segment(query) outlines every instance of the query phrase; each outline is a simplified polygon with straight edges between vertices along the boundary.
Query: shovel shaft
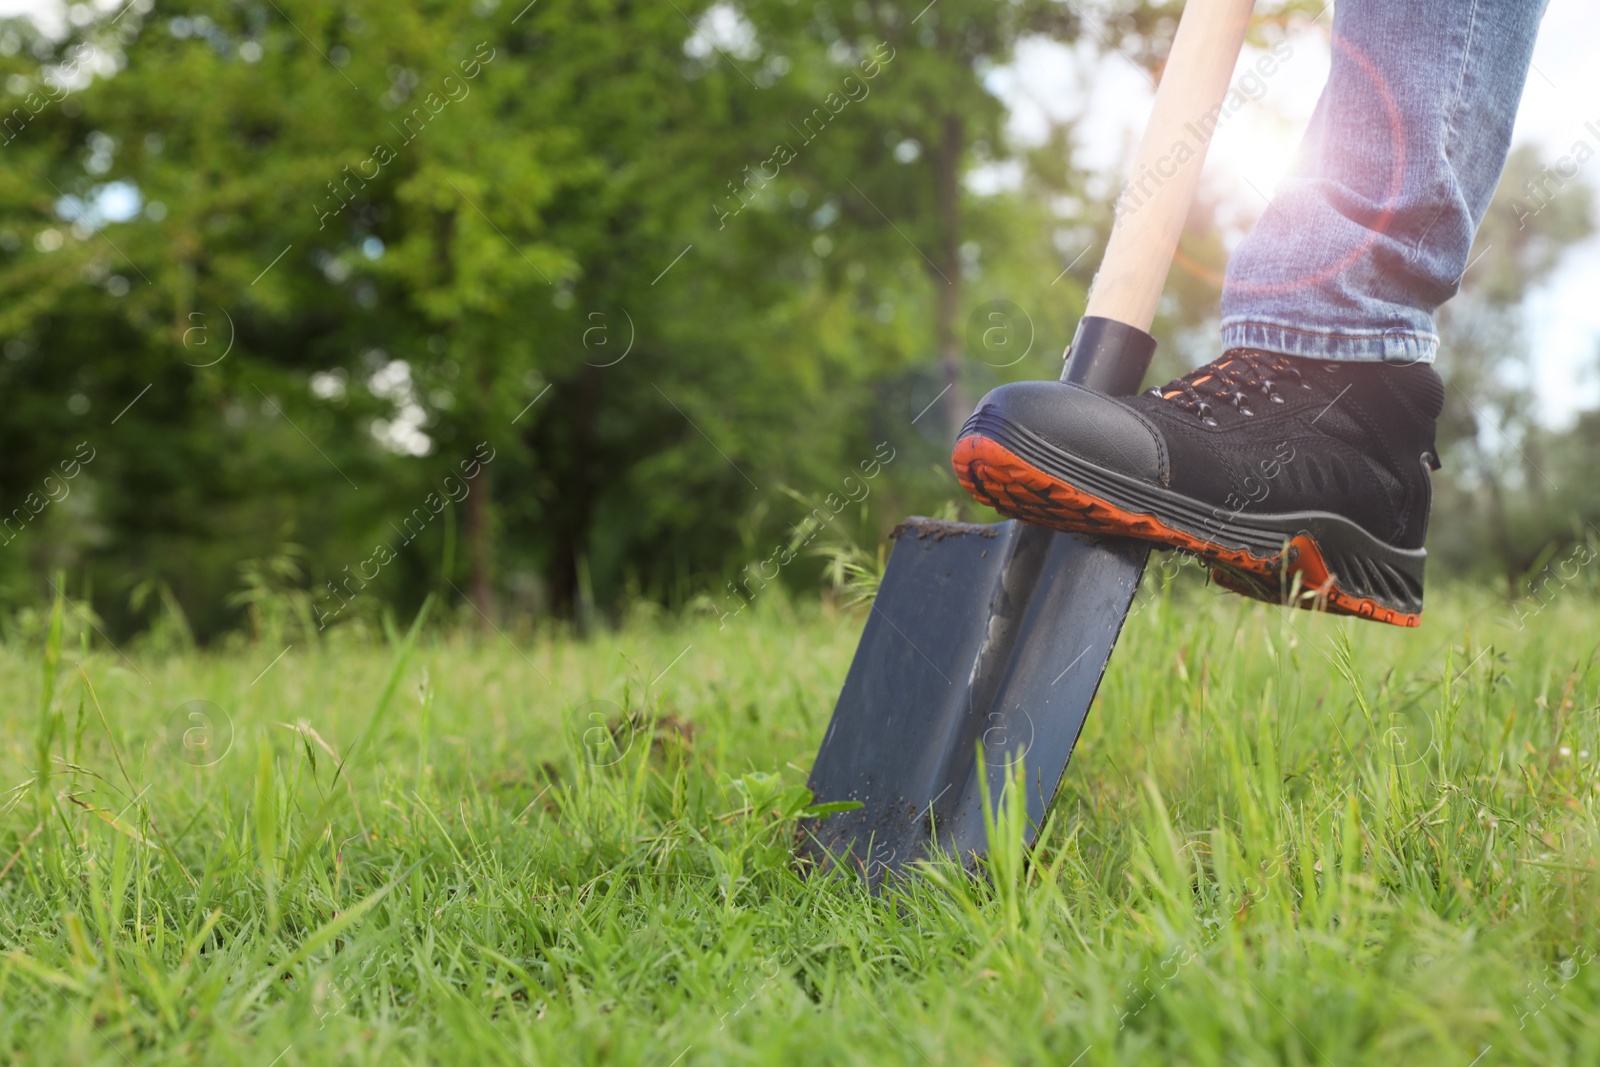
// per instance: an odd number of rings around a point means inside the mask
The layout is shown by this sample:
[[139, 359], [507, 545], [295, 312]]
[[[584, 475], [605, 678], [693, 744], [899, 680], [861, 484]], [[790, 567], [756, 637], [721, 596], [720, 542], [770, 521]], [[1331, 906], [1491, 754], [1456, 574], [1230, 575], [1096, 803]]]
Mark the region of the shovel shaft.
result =
[[1118, 205], [1112, 234], [1089, 295], [1085, 316], [1103, 318], [1148, 332], [1181, 234], [1197, 188], [1208, 143], [1215, 129], [1254, 5], [1253, 0], [1188, 0], [1155, 99], [1153, 110]]

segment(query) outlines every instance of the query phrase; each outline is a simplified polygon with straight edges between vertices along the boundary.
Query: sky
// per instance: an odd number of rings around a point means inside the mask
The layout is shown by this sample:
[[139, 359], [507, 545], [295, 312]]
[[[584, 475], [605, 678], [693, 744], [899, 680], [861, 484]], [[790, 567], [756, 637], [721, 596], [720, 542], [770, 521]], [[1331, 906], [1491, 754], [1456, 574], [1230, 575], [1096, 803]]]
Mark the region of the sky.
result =
[[[1100, 56], [1093, 33], [1075, 49], [1044, 42], [1024, 43], [1014, 64], [992, 71], [988, 84], [1010, 105], [1012, 134], [1025, 141], [1040, 135], [1044, 115], [1082, 118], [1079, 128], [1080, 163], [1110, 176], [1119, 175], [1130, 158], [1154, 93], [1148, 75], [1117, 54]], [[1331, 9], [1314, 19], [1302, 15], [1289, 41], [1294, 53], [1268, 81], [1266, 92], [1222, 127], [1210, 146], [1206, 183], [1241, 231], [1264, 209], [1271, 192], [1288, 167], [1328, 71]], [[1548, 425], [1566, 426], [1578, 411], [1600, 403], [1600, 235], [1574, 247], [1548, 283], [1532, 294], [1528, 307], [1534, 383]], [[1600, 7], [1591, 0], [1551, 0], [1542, 26], [1514, 135], [1514, 143], [1535, 143], [1549, 160], [1569, 152], [1580, 137], [1600, 150], [1600, 64], [1593, 59], [1594, 43], [1600, 39]], [[0, 0], [0, 16], [28, 13], [48, 29], [62, 26], [71, 7], [56, 0]], [[1600, 164], [1584, 172], [1600, 220]], [[1109, 10], [1109, 4], [1077, 0], [1076, 8], [1094, 28], [1097, 11]], [[980, 175], [974, 186], [1005, 184], [1004, 172]], [[124, 0], [93, 0], [94, 8], [110, 12], [124, 7]], [[1240, 73], [1260, 55], [1247, 49], [1240, 61]], [[1110, 181], [1098, 191], [1110, 198], [1116, 191]]]
[[[1600, 137], [1585, 128], [1591, 122], [1600, 130], [1600, 65], [1594, 61], [1594, 44], [1600, 37], [1600, 7], [1591, 0], [1553, 0], [1543, 24], [1514, 136], [1516, 140], [1540, 144], [1553, 157], [1571, 152], [1575, 139], [1586, 138], [1591, 147], [1600, 147]], [[1600, 404], [1600, 374], [1595, 368], [1600, 347], [1600, 237], [1592, 237], [1572, 252], [1552, 283], [1536, 293], [1530, 303], [1538, 391], [1550, 410], [1569, 417], [1579, 409]], [[1592, 188], [1600, 186], [1600, 167], [1591, 167], [1582, 175]], [[1600, 197], [1597, 193], [1596, 217], [1600, 219]]]

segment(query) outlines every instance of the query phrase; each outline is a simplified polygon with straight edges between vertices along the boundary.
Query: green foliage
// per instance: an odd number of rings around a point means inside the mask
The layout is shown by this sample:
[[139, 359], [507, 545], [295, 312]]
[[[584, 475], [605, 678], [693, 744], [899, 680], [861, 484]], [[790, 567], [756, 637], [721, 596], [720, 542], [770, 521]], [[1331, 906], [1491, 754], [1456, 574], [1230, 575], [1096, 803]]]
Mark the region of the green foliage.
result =
[[1569, 432], [1545, 426], [1532, 387], [1526, 296], [1553, 272], [1565, 251], [1594, 232], [1592, 187], [1578, 174], [1563, 176], [1568, 164], [1548, 164], [1530, 147], [1513, 151], [1474, 245], [1474, 261], [1461, 283], [1461, 294], [1441, 310], [1439, 322], [1444, 352], [1438, 367], [1449, 385], [1439, 436], [1445, 470], [1441, 472], [1435, 526], [1442, 536], [1430, 540], [1430, 550], [1452, 571], [1499, 575], [1511, 597], [1537, 590], [1541, 567], [1552, 554], [1565, 554], [1592, 537], [1600, 512], [1589, 470], [1593, 455], [1594, 415], [1586, 412]]
[[[46, 577], [61, 567], [81, 579], [85, 611], [68, 620], [176, 651], [231, 635], [313, 641], [331, 626], [373, 631], [388, 608], [409, 615], [431, 594], [477, 621], [620, 618], [630, 604], [712, 604], [805, 528], [809, 500], [829, 497], [872, 456], [892, 454], [869, 516], [774, 579], [794, 591], [822, 579], [869, 594], [882, 536], [906, 513], [989, 519], [953, 482], [947, 446], [973, 400], [1003, 379], [1054, 377], [1110, 223], [1109, 204], [1077, 165], [1070, 119], [1032, 148], [1011, 144], [994, 76], [1033, 37], [1156, 71], [1176, 22], [1175, 5], [1132, 3], [1083, 17], [1054, 0], [945, 0], [914, 10], [892, 3], [631, 4], [577, 0], [398, 7], [365, 0], [197, 0], [173, 11], [140, 0], [101, 16], [84, 6], [51, 38], [20, 17], [1, 20], [0, 207], [0, 627], [41, 640]], [[1447, 371], [1471, 404], [1452, 404], [1436, 557], [1450, 570], [1497, 569], [1517, 589], [1544, 551], [1573, 545], [1600, 515], [1584, 475], [1594, 426], [1558, 438], [1541, 430], [1517, 378], [1520, 299], [1588, 226], [1584, 190], [1517, 156], [1447, 330]], [[1213, 314], [1225, 243], [1207, 205], [1196, 210], [1158, 327], [1165, 370], [1176, 370]], [[1298, 2], [1265, 9], [1253, 32], [1267, 42], [1322, 9]], [[275, 559], [285, 543], [305, 546], [292, 573], [242, 563]], [[975, 177], [999, 173], [1013, 182], [979, 194]], [[1529, 200], [1530, 177], [1552, 196]]]
[[284, 545], [280, 553], [263, 560], [244, 560], [239, 567], [240, 589], [229, 596], [228, 603], [246, 608], [252, 639], [276, 646], [292, 631], [302, 640], [314, 639], [316, 631], [310, 597], [299, 587], [304, 573], [297, 559], [305, 550], [293, 544]]
[[[1041, 366], [1060, 350], [1082, 289], [1072, 281], [1042, 299], [1058, 253], [1038, 240], [1040, 191], [1071, 187], [1074, 174], [1056, 159], [1029, 195], [974, 196], [959, 180], [973, 165], [1007, 159], [1002, 107], [983, 82], [1024, 34], [1076, 35], [1077, 18], [1057, 3], [950, 0], [920, 15], [884, 3], [828, 8], [761, 0], [717, 9], [544, 0], [529, 8], [198, 0], [179, 13], [136, 4], [48, 40], [21, 19], [5, 22], [0, 71], [44, 92], [64, 62], [78, 78], [9, 140], [0, 191], [0, 376], [12, 413], [0, 435], [0, 494], [12, 502], [84, 439], [98, 450], [70, 515], [55, 504], [0, 563], [14, 603], [27, 603], [48, 566], [91, 570], [113, 633], [147, 624], [135, 586], [163, 581], [196, 636], [261, 625], [252, 591], [230, 600], [240, 559], [270, 559], [285, 541], [307, 546], [299, 590], [311, 602], [330, 597], [457, 464], [483, 445], [495, 454], [445, 520], [396, 550], [368, 595], [409, 610], [436, 588], [566, 615], [632, 594], [682, 603], [734, 568], [753, 522], [760, 540], [785, 537], [802, 515], [770, 486], [830, 487], [886, 436], [921, 452], [893, 478], [895, 506], [928, 510], [956, 494], [941, 452], [911, 426], [932, 352], [950, 358], [969, 308], [1000, 295], [1033, 309]], [[100, 217], [111, 193], [137, 202], [132, 216]], [[74, 62], [91, 44], [118, 69]]]

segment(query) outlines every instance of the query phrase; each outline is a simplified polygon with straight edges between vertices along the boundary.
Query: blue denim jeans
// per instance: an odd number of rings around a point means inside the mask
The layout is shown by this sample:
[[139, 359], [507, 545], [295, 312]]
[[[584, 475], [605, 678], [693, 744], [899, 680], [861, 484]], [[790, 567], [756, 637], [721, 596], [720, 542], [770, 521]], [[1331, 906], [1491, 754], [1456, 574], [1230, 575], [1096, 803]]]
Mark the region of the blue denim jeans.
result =
[[1431, 313], [1458, 290], [1472, 242], [1503, 168], [1545, 0], [1338, 0], [1334, 11], [1331, 72], [1308, 128], [1295, 169], [1230, 261], [1222, 294], [1223, 344], [1322, 359], [1408, 363], [1433, 361], [1439, 344]]

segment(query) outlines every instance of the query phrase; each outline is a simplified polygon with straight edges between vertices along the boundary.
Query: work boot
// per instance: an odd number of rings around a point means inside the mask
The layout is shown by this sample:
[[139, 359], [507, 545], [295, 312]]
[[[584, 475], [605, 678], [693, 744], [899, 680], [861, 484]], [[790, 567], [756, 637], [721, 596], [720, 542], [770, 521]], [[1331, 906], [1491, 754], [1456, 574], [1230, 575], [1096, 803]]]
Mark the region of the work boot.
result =
[[1114, 397], [1055, 380], [1007, 384], [987, 394], [965, 425], [952, 455], [955, 472], [969, 494], [1007, 516], [1068, 531], [1135, 537], [1192, 553], [1208, 564], [1218, 584], [1245, 595], [1405, 626], [1420, 625], [1431, 470], [1436, 470], [1435, 431], [1445, 387], [1431, 366], [1326, 361], [1236, 348], [1189, 374], [1137, 396]]

